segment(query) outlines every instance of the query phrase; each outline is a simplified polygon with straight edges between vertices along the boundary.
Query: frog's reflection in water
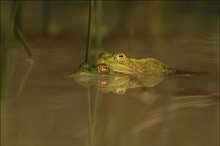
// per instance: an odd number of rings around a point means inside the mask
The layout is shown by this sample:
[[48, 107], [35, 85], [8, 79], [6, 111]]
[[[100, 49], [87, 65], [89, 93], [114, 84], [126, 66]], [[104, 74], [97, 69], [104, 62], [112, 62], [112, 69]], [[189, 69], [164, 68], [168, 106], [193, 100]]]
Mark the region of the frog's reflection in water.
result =
[[97, 88], [97, 89], [106, 93], [111, 92], [117, 94], [125, 94], [126, 92], [126, 90], [134, 88], [141, 88], [139, 87], [148, 88], [153, 87], [160, 83], [162, 81], [168, 76], [166, 75], [147, 75], [141, 74], [143, 75], [130, 76], [132, 75], [118, 74], [114, 75], [110, 74], [81, 74], [77, 72], [73, 76], [75, 81], [76, 81], [81, 85], [86, 87], [93, 86]]

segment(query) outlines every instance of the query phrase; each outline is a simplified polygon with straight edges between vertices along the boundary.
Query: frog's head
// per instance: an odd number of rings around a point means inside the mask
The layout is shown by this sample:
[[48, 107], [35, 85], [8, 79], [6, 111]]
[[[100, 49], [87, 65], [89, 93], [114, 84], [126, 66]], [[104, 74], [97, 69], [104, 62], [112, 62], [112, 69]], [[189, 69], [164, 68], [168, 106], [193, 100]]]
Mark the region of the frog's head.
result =
[[85, 63], [79, 66], [78, 70], [69, 76], [70, 77], [74, 77], [72, 78], [80, 84], [84, 86], [88, 86], [92, 84], [97, 80], [100, 78], [107, 78], [113, 76], [111, 75], [115, 75], [113, 73], [108, 66], [109, 65], [103, 64], [93, 65]]
[[97, 64], [103, 64], [103, 63], [109, 66], [110, 69], [116, 72], [118, 72], [128, 74], [134, 74], [136, 73], [135, 69], [135, 65], [132, 61], [128, 59], [124, 53], [117, 53], [113, 54], [106, 52], [100, 54], [98, 59], [96, 63]]
[[97, 68], [93, 65], [85, 63], [82, 64], [81, 63], [78, 69], [75, 73], [75, 75], [93, 75], [98, 73], [98, 72]]
[[111, 74], [112, 72], [110, 68], [109, 68], [107, 64], [103, 64], [103, 63], [101, 64], [93, 65], [85, 63], [80, 65], [78, 70], [75, 73], [75, 75], [85, 75], [89, 76], [98, 75], [104, 75]]

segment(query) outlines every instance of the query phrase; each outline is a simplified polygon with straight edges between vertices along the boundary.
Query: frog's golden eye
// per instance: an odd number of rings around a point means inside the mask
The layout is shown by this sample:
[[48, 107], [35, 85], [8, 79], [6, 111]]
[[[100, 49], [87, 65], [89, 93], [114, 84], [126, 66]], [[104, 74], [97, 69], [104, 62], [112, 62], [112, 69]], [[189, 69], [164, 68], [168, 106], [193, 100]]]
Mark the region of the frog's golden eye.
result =
[[126, 58], [125, 54], [121, 53], [120, 53], [116, 55], [115, 58], [116, 60], [120, 62], [124, 62], [126, 59]]
[[99, 64], [98, 67], [98, 72], [103, 73], [109, 73], [110, 71], [109, 67], [107, 66], [109, 65], [103, 64]]
[[124, 94], [126, 90], [125, 88], [116, 88], [114, 92], [117, 94]]

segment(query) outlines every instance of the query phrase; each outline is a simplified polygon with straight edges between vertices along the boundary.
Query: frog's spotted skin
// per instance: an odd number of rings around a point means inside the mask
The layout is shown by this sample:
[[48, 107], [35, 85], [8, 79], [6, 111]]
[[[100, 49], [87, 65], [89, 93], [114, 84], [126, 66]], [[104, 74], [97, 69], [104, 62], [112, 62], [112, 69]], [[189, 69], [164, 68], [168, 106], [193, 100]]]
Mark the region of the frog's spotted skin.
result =
[[125, 54], [121, 53], [117, 53], [113, 54], [106, 52], [100, 54], [96, 64], [103, 64], [103, 63], [108, 65], [110, 69], [116, 72], [127, 74], [149, 74], [153, 75], [160, 74], [165, 74], [174, 73], [175, 71], [171, 69], [162, 62], [153, 58], [136, 59], [134, 58], [127, 58]]
[[109, 68], [110, 67], [106, 64], [102, 64], [104, 63], [95, 65], [88, 64], [84, 64], [80, 65], [79, 69], [76, 73], [76, 74], [83, 75], [110, 75], [115, 73]]

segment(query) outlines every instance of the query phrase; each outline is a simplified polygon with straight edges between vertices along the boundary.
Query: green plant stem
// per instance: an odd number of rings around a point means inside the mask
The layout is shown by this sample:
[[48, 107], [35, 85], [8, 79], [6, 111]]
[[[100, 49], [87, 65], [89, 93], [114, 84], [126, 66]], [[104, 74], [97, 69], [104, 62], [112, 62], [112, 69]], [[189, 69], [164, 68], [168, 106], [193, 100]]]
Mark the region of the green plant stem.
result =
[[102, 44], [102, 30], [101, 32], [102, 28], [102, 0], [96, 0], [97, 9], [97, 13], [95, 14], [97, 14], [96, 29], [96, 55], [98, 54], [101, 48]]
[[91, 32], [92, 28], [91, 30], [92, 24], [93, 10], [94, 5], [94, 1], [92, 0], [90, 0], [89, 7], [89, 12], [88, 23], [87, 38], [86, 54], [85, 59], [85, 63], [87, 63], [89, 58], [89, 53], [91, 45]]
[[3, 35], [3, 38], [1, 44], [2, 44], [1, 47], [2, 48], [1, 51], [1, 79], [0, 84], [1, 82], [0, 86], [1, 84], [1, 101], [6, 98], [7, 90], [7, 80], [8, 64], [8, 50], [9, 40], [10, 36], [9, 38], [9, 33], [5, 32]]
[[22, 32], [22, 3], [21, 5], [22, 1], [20, 1], [18, 5], [16, 17], [15, 15], [15, 21], [17, 25], [20, 29]]
[[[11, 14], [10, 22], [12, 22], [7, 25], [6, 31], [1, 34], [1, 40], [0, 59], [0, 70], [1, 68], [0, 77], [0, 102], [1, 108], [0, 106], [1, 113], [0, 111], [1, 116], [0, 121], [1, 131], [1, 145], [7, 145], [6, 137], [7, 133], [7, 128], [6, 130], [7, 125], [6, 112], [6, 106], [7, 102], [6, 101], [8, 85], [7, 80], [8, 82], [8, 55], [9, 43], [12, 37], [13, 33], [14, 24], [13, 23], [15, 16], [16, 12], [15, 8], [16, 10], [18, 7], [17, 3], [15, 1], [13, 5], [13, 10]], [[0, 4], [2, 4], [2, 1], [0, 1]]]
[[0, 106], [1, 113], [0, 111], [1, 116], [0, 120], [1, 132], [1, 145], [7, 145], [6, 140], [7, 131], [6, 126], [7, 128], [6, 110], [6, 103], [7, 105], [6, 99], [7, 95], [7, 91], [8, 83], [7, 85], [8, 73], [8, 53], [9, 43], [10, 37], [8, 31], [9, 33], [9, 27], [8, 25], [7, 31], [3, 33], [2, 39], [1, 42], [1, 51], [0, 58], [1, 60], [0, 65], [1, 70], [0, 83], [0, 102], [1, 108]]
[[32, 53], [31, 49], [28, 44], [26, 40], [23, 35], [19, 29], [17, 25], [15, 27], [15, 31], [16, 35], [24, 47], [25, 51], [30, 59], [31, 57], [32, 59]]
[[20, 4], [21, 1], [17, 0], [14, 0], [11, 18], [11, 22], [9, 23], [10, 27], [8, 31], [9, 35], [10, 34], [9, 36], [10, 38], [14, 38], [14, 34], [16, 35], [24, 47], [25, 51], [30, 59], [31, 57], [32, 59], [32, 53], [31, 49], [28, 44], [26, 40], [21, 32], [17, 23], [18, 19]]
[[18, 13], [20, 5], [20, 1], [18, 0], [14, 0], [13, 3], [12, 11], [11, 16], [11, 22], [9, 23], [10, 27], [9, 30], [8, 30], [12, 38], [14, 37], [15, 25], [17, 22], [16, 22], [18, 19]]

